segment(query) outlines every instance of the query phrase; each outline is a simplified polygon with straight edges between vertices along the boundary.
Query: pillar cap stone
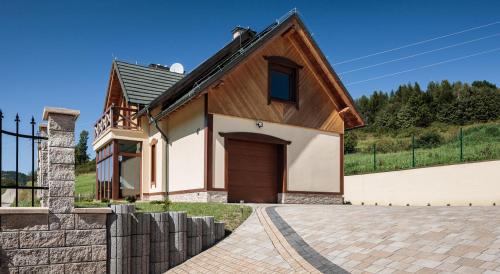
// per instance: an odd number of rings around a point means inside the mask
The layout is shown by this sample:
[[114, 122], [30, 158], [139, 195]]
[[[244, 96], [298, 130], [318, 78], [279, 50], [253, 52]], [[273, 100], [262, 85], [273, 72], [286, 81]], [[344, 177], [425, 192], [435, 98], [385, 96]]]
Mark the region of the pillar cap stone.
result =
[[81, 111], [77, 110], [63, 108], [51, 107], [44, 107], [43, 115], [43, 119], [45, 120], [49, 120], [48, 119], [49, 114], [59, 114], [73, 116], [74, 116], [75, 121], [79, 116]]

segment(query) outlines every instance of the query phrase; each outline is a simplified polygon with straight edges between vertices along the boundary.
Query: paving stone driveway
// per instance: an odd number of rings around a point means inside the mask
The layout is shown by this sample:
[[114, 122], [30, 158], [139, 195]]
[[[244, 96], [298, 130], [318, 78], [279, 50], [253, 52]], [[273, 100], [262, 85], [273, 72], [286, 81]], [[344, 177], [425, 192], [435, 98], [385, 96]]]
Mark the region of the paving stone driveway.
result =
[[229, 237], [217, 245], [170, 271], [180, 273], [233, 273], [237, 272], [298, 273], [318, 272], [333, 273], [500, 273], [500, 207], [397, 207], [363, 206], [278, 205], [259, 206], [248, 220]]

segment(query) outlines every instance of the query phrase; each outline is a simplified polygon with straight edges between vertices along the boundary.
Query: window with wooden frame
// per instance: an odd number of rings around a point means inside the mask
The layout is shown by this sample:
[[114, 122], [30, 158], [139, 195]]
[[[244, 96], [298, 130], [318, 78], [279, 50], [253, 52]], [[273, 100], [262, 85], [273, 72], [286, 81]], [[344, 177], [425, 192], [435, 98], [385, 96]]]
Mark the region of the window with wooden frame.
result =
[[153, 140], [151, 143], [151, 183], [151, 187], [156, 187], [156, 160], [157, 150], [156, 152], [157, 146], [157, 139], [153, 139]]
[[263, 57], [268, 61], [268, 105], [273, 101], [295, 104], [298, 109], [299, 103], [299, 70], [302, 66], [287, 58], [279, 56], [267, 56]]

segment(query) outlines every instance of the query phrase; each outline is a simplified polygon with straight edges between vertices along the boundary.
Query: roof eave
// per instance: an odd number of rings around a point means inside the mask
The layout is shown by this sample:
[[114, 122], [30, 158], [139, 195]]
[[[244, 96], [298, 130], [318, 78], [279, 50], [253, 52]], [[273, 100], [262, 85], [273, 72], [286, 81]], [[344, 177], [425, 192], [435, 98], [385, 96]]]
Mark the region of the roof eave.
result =
[[335, 80], [342, 90], [342, 91], [347, 97], [349, 104], [352, 109], [351, 113], [355, 115], [359, 123], [347, 129], [357, 127], [362, 127], [366, 125], [366, 124], [357, 107], [352, 97], [345, 86], [340, 79], [338, 75], [333, 68], [330, 63], [326, 58], [315, 40], [311, 35], [309, 31], [299, 16], [297, 16], [297, 21], [300, 25], [304, 32], [307, 36], [313, 46], [318, 53], [323, 62], [326, 66], [329, 71], [333, 76]]

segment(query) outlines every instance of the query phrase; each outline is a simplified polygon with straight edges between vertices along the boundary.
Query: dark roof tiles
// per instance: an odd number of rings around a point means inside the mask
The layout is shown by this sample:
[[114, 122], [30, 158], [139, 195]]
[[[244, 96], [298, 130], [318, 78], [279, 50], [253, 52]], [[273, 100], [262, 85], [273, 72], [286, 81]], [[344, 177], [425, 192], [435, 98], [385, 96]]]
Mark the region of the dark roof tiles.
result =
[[146, 67], [144, 66], [132, 64], [121, 61], [115, 60], [114, 63], [116, 69], [122, 86], [125, 98], [129, 103], [134, 104], [146, 105], [176, 83], [178, 81], [184, 77], [184, 74], [177, 73], [162, 69]]

